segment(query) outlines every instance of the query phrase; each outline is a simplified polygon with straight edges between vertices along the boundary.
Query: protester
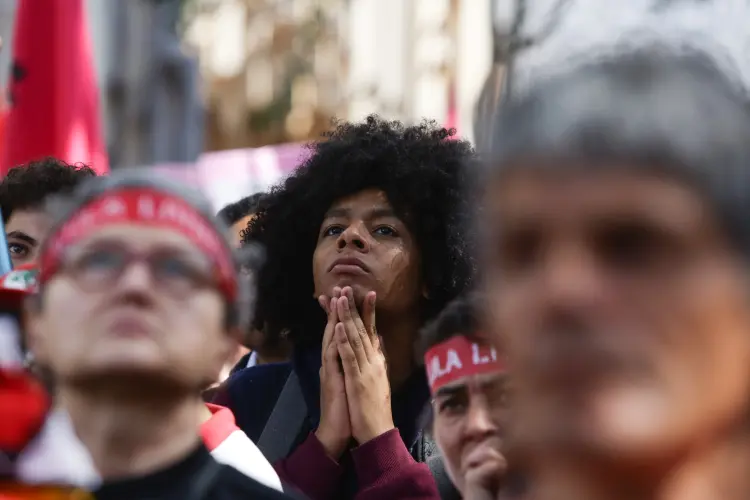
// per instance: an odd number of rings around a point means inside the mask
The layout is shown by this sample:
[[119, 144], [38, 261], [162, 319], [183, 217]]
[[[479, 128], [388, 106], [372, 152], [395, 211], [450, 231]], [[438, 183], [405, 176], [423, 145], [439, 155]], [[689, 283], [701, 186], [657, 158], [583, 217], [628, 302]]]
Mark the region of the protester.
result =
[[747, 282], [750, 241], [747, 218], [750, 196], [750, 114], [745, 93], [709, 59], [684, 47], [677, 53], [654, 46], [587, 63], [541, 83], [500, 111], [483, 185], [482, 250], [493, 335], [506, 346], [513, 382], [513, 432], [507, 459], [528, 468], [532, 498], [561, 500], [674, 499], [700, 498], [745, 499], [750, 488], [750, 397], [750, 289]]
[[56, 396], [69, 415], [75, 431], [90, 454], [102, 482], [95, 492], [97, 499], [156, 498], [285, 498], [285, 495], [213, 459], [199, 437], [201, 390], [216, 378], [239, 332], [249, 324], [253, 303], [251, 278], [258, 270], [254, 262], [242, 262], [248, 272], [238, 277], [239, 265], [205, 199], [148, 172], [137, 171], [96, 178], [77, 189], [72, 197], [56, 205], [51, 212], [56, 222], [40, 253], [39, 294], [28, 306], [27, 332], [37, 360], [54, 374]]
[[431, 391], [432, 433], [443, 457], [448, 475], [463, 498], [495, 498], [503, 486], [507, 465], [502, 449], [504, 435], [507, 430], [508, 410], [505, 361], [489, 343], [480, 326], [481, 299], [474, 295], [457, 299], [447, 306], [421, 333], [425, 364]]
[[226, 206], [220, 210], [217, 216], [220, 220], [230, 227], [233, 246], [237, 247], [241, 246], [242, 240], [242, 234], [247, 228], [248, 223], [255, 215], [259, 210], [266, 193], [256, 193]]
[[[256, 310], [255, 321], [248, 334], [244, 344], [247, 349], [236, 359], [231, 368], [231, 374], [244, 368], [269, 363], [284, 362], [288, 360], [290, 346], [281, 332], [269, 332], [264, 326], [264, 322], [261, 315]], [[230, 226], [234, 245], [240, 248], [242, 241], [242, 234], [246, 231], [248, 222], [254, 218], [255, 214], [259, 211], [265, 197], [265, 193], [256, 193], [224, 207], [218, 214], [220, 219]]]
[[30, 263], [36, 260], [39, 246], [49, 231], [51, 222], [43, 207], [45, 201], [50, 195], [68, 193], [83, 181], [95, 175], [94, 170], [84, 165], [71, 165], [54, 158], [47, 158], [12, 168], [0, 183], [0, 209], [2, 213], [10, 255], [14, 266]]
[[[273, 189], [245, 235], [245, 241], [263, 243], [268, 258], [259, 279], [259, 310], [271, 329], [287, 330], [294, 347], [291, 366], [274, 364], [245, 369], [230, 379], [225, 393], [218, 398], [234, 411], [239, 426], [254, 440], [269, 459], [286, 458], [275, 464], [281, 476], [313, 499], [380, 498], [432, 498], [438, 494], [427, 466], [420, 464], [434, 452], [434, 443], [422, 434], [416, 421], [430, 394], [423, 368], [416, 363], [415, 340], [424, 321], [433, 317], [468, 285], [473, 267], [467, 257], [463, 192], [465, 165], [474, 155], [469, 142], [451, 139], [451, 132], [428, 122], [409, 127], [372, 116], [362, 123], [341, 123], [320, 142], [310, 146], [312, 155], [284, 182]], [[348, 452], [352, 439], [357, 445]], [[290, 442], [278, 445], [291, 435]]]

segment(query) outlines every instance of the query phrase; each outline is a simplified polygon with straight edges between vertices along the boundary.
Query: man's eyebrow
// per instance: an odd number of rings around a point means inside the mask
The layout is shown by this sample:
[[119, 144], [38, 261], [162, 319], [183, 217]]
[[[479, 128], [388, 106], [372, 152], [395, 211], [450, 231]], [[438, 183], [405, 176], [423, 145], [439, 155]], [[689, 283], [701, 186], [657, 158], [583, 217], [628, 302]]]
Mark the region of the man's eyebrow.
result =
[[6, 238], [13, 238], [21, 240], [26, 242], [34, 246], [38, 245], [38, 240], [21, 231], [12, 231], [6, 235]]

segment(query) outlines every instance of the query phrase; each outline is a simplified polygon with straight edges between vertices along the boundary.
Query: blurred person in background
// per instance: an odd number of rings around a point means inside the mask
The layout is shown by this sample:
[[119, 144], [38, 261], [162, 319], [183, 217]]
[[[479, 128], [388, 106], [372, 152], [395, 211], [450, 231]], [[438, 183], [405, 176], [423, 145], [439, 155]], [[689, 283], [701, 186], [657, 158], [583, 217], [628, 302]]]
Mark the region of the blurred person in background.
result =
[[[18, 384], [23, 377], [29, 380], [38, 378], [23, 366], [26, 349], [26, 338], [20, 326], [24, 301], [35, 292], [37, 269], [32, 265], [28, 264], [17, 268], [1, 278], [0, 287], [0, 335], [3, 339], [0, 348], [0, 367], [3, 371], [4, 382], [0, 418], [3, 436], [0, 448], [12, 461], [13, 475], [20, 484], [41, 486], [46, 485], [56, 485], [68, 488], [91, 487], [97, 480], [89, 455], [76, 438], [66, 413], [55, 408], [51, 397], [41, 384], [36, 390], [27, 383]], [[16, 373], [15, 383], [8, 384], [8, 374]], [[10, 437], [18, 444], [14, 447], [7, 446]], [[42, 408], [38, 402], [43, 396], [44, 403]], [[6, 392], [11, 387], [15, 387], [12, 391]]]
[[255, 217], [255, 215], [259, 210], [262, 202], [265, 197], [265, 193], [256, 193], [224, 207], [218, 212], [217, 217], [223, 222], [230, 227], [230, 232], [232, 245], [239, 249], [242, 242], [242, 234], [247, 228], [248, 222]]
[[288, 332], [293, 345], [292, 364], [271, 364], [247, 369], [230, 378], [225, 392], [218, 398], [234, 410], [239, 426], [252, 438], [275, 465], [281, 476], [315, 500], [361, 498], [434, 498], [438, 493], [428, 467], [423, 464], [436, 450], [433, 442], [422, 433], [417, 418], [430, 397], [424, 369], [417, 360], [415, 343], [420, 328], [469, 284], [473, 270], [467, 249], [464, 187], [467, 162], [474, 157], [470, 143], [451, 139], [452, 132], [429, 122], [409, 127], [373, 116], [360, 123], [341, 123], [320, 142], [311, 144], [311, 156], [283, 183], [273, 188], [244, 236], [247, 242], [258, 242], [265, 248], [267, 261], [259, 277], [259, 308], [269, 328]]
[[50, 230], [51, 220], [44, 210], [44, 201], [52, 195], [70, 192], [83, 181], [96, 175], [93, 169], [81, 164], [72, 165], [51, 157], [12, 168], [0, 182], [0, 203], [9, 251], [14, 266], [30, 263], [36, 260], [39, 246]]
[[452, 302], [430, 323], [421, 331], [421, 342], [432, 399], [429, 407], [431, 420], [428, 425], [441, 452], [448, 475], [460, 494], [457, 498], [494, 499], [504, 484], [507, 466], [502, 450], [508, 419], [507, 373], [504, 360], [491, 345], [480, 325], [480, 316], [483, 312], [481, 298], [475, 295], [461, 296]]
[[500, 112], [482, 186], [482, 270], [494, 335], [506, 350], [513, 379], [513, 428], [507, 459], [529, 471], [530, 499], [601, 500], [746, 499], [750, 486], [750, 294], [748, 260], [750, 256], [750, 114], [744, 90], [709, 57], [683, 47], [679, 52], [656, 46], [600, 58], [539, 83]]
[[[290, 346], [286, 340], [285, 335], [268, 332], [264, 324], [261, 311], [256, 311], [255, 319], [244, 343], [238, 350], [237, 355], [231, 367], [231, 374], [244, 368], [254, 366], [258, 364], [284, 362], [288, 360]], [[256, 193], [224, 207], [218, 214], [219, 219], [231, 228], [232, 243], [238, 248], [241, 246], [243, 233], [247, 230], [248, 223], [254, 218], [265, 198], [265, 193]]]
[[[38, 362], [53, 372], [58, 403], [67, 411], [76, 434], [86, 448], [101, 479], [94, 495], [103, 499], [160, 499], [287, 498], [284, 494], [213, 459], [208, 449], [223, 437], [199, 428], [212, 420], [214, 427], [231, 418], [231, 413], [205, 407], [199, 393], [217, 377], [240, 332], [247, 327], [253, 307], [252, 277], [257, 273], [257, 264], [242, 262], [248, 271], [239, 276], [239, 264], [205, 198], [148, 172], [135, 171], [92, 179], [53, 207], [54, 226], [40, 253], [39, 294], [28, 303], [26, 324], [29, 341]], [[249, 455], [246, 447], [244, 457], [250, 470], [270, 466], [260, 454]]]

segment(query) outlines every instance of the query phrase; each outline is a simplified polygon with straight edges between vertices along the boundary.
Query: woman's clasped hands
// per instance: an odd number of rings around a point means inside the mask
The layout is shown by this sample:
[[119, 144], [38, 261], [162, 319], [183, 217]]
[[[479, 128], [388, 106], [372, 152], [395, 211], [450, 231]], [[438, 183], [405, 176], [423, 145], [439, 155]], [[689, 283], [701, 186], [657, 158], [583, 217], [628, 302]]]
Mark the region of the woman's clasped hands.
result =
[[356, 306], [352, 287], [348, 287], [334, 288], [332, 297], [320, 296], [319, 303], [326, 312], [328, 317], [322, 344], [322, 365], [320, 370], [321, 392], [321, 419], [316, 435], [329, 456], [337, 460], [345, 451], [352, 436], [360, 446], [394, 428], [391, 410], [391, 396], [385, 357], [375, 325], [376, 292], [368, 292], [364, 299], [361, 316]]

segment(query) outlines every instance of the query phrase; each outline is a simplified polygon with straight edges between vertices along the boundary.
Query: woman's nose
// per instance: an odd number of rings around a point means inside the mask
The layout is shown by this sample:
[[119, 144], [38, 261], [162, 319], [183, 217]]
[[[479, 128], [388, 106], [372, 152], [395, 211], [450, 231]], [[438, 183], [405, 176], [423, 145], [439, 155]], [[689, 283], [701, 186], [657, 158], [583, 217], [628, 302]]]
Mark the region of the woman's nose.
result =
[[353, 247], [360, 251], [365, 251], [369, 250], [369, 244], [367, 238], [363, 233], [365, 229], [356, 225], [352, 224], [345, 229], [341, 234], [338, 241], [338, 247], [342, 250], [348, 246]]

